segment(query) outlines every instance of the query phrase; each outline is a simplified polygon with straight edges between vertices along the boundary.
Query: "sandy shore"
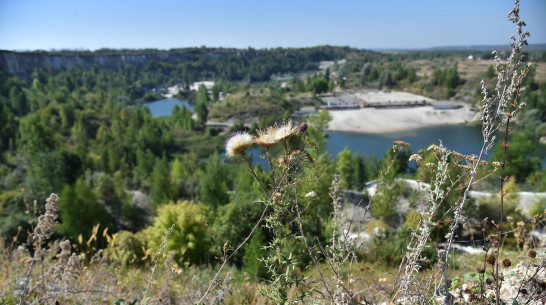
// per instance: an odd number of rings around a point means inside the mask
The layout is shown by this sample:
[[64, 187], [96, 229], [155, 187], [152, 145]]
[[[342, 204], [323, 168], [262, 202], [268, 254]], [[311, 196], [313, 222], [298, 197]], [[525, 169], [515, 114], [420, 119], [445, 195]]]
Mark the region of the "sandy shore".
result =
[[465, 106], [457, 109], [437, 110], [430, 106], [420, 107], [396, 109], [385, 109], [365, 108], [353, 110], [345, 110], [329, 111], [333, 119], [329, 125], [329, 130], [334, 131], [354, 132], [363, 133], [373, 133], [390, 132], [430, 126], [467, 123], [479, 120], [481, 114], [470, 110], [470, 106]]

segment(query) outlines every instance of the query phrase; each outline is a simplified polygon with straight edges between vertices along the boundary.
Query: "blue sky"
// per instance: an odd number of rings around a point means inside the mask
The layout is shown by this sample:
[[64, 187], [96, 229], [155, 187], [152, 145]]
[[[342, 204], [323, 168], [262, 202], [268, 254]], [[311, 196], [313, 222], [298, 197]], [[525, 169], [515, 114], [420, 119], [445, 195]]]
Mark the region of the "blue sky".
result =
[[[163, 49], [198, 46], [247, 48], [304, 47], [329, 44], [369, 49], [394, 48], [424, 48], [440, 46], [508, 44], [508, 37], [515, 32], [515, 27], [505, 18], [513, 6], [513, 0], [372, 0], [316, 0], [310, 1], [288, 0], [251, 1], [229, 0], [180, 0], [132, 1], [118, 0], [73, 1], [57, 0], [0, 0], [0, 49], [15, 50], [88, 49], [93, 50], [101, 48], [154, 48]], [[521, 15], [528, 25], [527, 29], [531, 32], [530, 43], [546, 43], [546, 0], [521, 0]]]

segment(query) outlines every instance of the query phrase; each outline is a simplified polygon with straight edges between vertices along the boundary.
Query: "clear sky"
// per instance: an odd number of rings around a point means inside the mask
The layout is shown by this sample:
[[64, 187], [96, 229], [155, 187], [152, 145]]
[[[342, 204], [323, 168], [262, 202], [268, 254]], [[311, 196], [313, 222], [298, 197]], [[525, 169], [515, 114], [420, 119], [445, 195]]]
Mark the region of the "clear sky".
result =
[[[127, 0], [0, 0], [0, 50], [27, 50], [123, 48], [152, 48], [165, 49], [196, 46], [248, 48], [305, 47], [325, 44], [369, 49], [402, 48], [425, 48], [441, 46], [480, 45], [507, 45], [509, 36], [515, 32], [515, 27], [505, 18], [513, 6], [514, 0], [315, 0], [311, 1], [289, 0], [256, 0], [252, 1], [232, 0], [157, 0], [153, 1]], [[521, 17], [528, 23], [527, 30], [531, 31], [530, 43], [546, 43], [546, 0], [521, 0]]]

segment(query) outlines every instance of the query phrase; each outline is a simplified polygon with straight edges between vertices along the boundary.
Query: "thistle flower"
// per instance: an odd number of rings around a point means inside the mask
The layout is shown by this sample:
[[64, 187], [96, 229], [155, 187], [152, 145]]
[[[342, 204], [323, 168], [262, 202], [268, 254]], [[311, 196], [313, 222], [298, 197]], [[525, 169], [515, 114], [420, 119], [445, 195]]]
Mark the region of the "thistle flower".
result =
[[235, 132], [229, 136], [226, 140], [225, 144], [226, 150], [226, 156], [231, 157], [238, 155], [245, 156], [248, 149], [254, 142], [253, 137], [249, 134], [245, 132]]
[[295, 134], [298, 129], [297, 128], [292, 126], [292, 121], [288, 120], [286, 124], [277, 128], [275, 134], [275, 138], [278, 142], [283, 141], [289, 138], [293, 135]]
[[258, 130], [257, 133], [258, 137], [254, 139], [254, 142], [259, 145], [266, 148], [272, 147], [279, 143], [279, 140], [276, 138], [277, 128], [273, 126], [272, 126], [264, 130]]
[[298, 131], [301, 133], [305, 133], [308, 127], [307, 123], [305, 122], [301, 123], [298, 127]]

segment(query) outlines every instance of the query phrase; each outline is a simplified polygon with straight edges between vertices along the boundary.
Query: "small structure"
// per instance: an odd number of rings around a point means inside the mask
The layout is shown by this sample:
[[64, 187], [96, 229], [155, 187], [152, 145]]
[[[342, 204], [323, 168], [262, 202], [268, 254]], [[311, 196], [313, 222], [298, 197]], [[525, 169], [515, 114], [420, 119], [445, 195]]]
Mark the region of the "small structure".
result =
[[197, 91], [201, 85], [203, 85], [205, 86], [207, 90], [211, 90], [213, 86], [214, 88], [215, 82], [213, 81], [203, 81], [199, 82], [194, 82], [194, 83], [190, 85], [190, 90]]

